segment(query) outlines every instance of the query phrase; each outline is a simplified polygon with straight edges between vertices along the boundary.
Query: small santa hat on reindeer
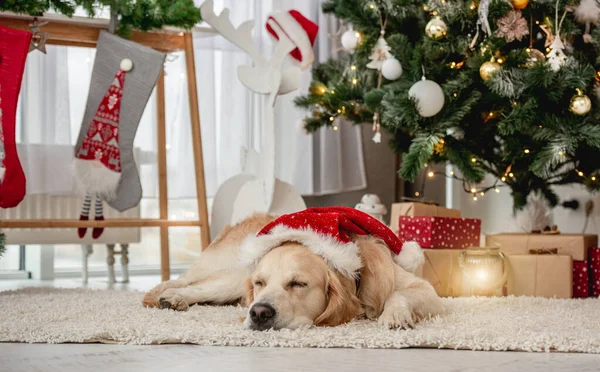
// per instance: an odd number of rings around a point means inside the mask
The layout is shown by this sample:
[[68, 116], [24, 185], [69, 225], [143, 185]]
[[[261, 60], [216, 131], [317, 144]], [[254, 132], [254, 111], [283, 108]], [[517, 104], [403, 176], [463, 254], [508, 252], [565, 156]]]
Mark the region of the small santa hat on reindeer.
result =
[[318, 32], [318, 25], [305, 17], [299, 12], [295, 10], [289, 10], [291, 11], [274, 13], [268, 17], [266, 25], [267, 30], [275, 39], [279, 40], [282, 31], [297, 47], [289, 54], [294, 58], [300, 62], [300, 67], [303, 71], [310, 66], [314, 60], [314, 54], [312, 49]]
[[362, 265], [358, 245], [351, 239], [356, 235], [370, 235], [381, 239], [390, 250], [396, 263], [409, 272], [415, 272], [424, 261], [424, 257], [421, 247], [415, 242], [402, 242], [388, 227], [368, 214], [352, 208], [344, 207], [328, 207], [324, 208], [309, 208], [299, 212], [281, 216], [267, 225], [255, 236], [251, 236], [245, 239], [240, 248], [240, 263], [249, 267], [255, 267], [263, 256], [273, 249], [285, 242], [297, 242], [305, 246], [314, 253], [323, 257], [330, 267], [348, 277], [355, 278]]

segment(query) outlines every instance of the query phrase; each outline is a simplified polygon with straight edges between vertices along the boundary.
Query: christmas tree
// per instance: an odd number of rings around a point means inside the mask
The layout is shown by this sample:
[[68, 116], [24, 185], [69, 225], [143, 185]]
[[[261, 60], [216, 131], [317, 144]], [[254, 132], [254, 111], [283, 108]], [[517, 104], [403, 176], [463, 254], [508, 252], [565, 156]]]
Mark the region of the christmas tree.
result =
[[71, 17], [78, 8], [84, 9], [89, 17], [94, 17], [104, 9], [110, 9], [110, 14], [119, 23], [118, 32], [122, 35], [126, 35], [133, 29], [145, 31], [162, 28], [164, 26], [172, 26], [190, 29], [201, 20], [199, 8], [195, 7], [193, 0], [30, 0], [26, 1], [20, 0], [2, 0], [0, 4], [0, 11], [8, 11], [35, 16], [41, 16], [46, 12], [51, 11]]
[[[516, 209], [523, 208], [530, 193], [540, 193], [553, 206], [560, 202], [552, 186], [570, 184], [583, 184], [593, 191], [600, 187], [600, 105], [598, 101], [600, 74], [600, 28], [594, 27], [600, 16], [597, 1], [501, 0], [462, 1], [458, 0], [330, 0], [323, 5], [323, 10], [341, 19], [348, 28], [341, 38], [343, 47], [349, 52], [346, 57], [324, 63], [314, 69], [312, 85], [308, 94], [295, 100], [297, 104], [312, 111], [304, 124], [309, 132], [325, 126], [332, 126], [336, 117], [343, 117], [352, 122], [373, 125], [376, 140], [380, 127], [393, 134], [392, 147], [395, 152], [403, 154], [399, 175], [412, 182], [429, 162], [450, 162], [460, 172], [445, 174], [463, 181], [464, 190], [476, 196], [506, 186], [510, 188]], [[382, 44], [388, 45], [389, 56], [375, 69], [366, 67]], [[496, 178], [490, 185], [482, 183], [487, 174]]]

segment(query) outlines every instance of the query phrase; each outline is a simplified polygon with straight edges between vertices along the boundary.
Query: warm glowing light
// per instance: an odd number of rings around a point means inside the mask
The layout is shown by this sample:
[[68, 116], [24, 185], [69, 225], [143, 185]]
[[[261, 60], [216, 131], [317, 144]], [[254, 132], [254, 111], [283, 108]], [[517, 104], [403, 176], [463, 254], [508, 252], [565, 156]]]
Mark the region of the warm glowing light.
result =
[[531, 49], [530, 48], [526, 48], [526, 52], [529, 53], [531, 52]]
[[477, 201], [478, 199], [475, 195], [473, 198], [474, 201]]
[[480, 195], [483, 196], [486, 194], [483, 192], [481, 192]]
[[503, 59], [499, 58], [497, 59], [497, 63], [501, 64], [505, 61]]
[[552, 50], [550, 48], [546, 48], [546, 52], [550, 52]]
[[355, 78], [352, 79], [352, 84], [355, 85], [358, 83], [358, 80]]
[[478, 192], [477, 191], [476, 188], [471, 188], [471, 192], [474, 193]]
[[434, 172], [428, 172], [428, 177], [430, 177], [430, 178], [434, 176]]
[[456, 97], [457, 97], [457, 93], [454, 93], [453, 96]]
[[437, 11], [433, 11], [432, 13], [435, 17], [436, 15], [437, 17], [438, 13]]
[[423, 8], [424, 11], [428, 11], [429, 9], [430, 8], [426, 5], [424, 5]]
[[338, 113], [342, 113], [340, 112], [343, 110], [339, 109], [337, 111]]
[[333, 122], [335, 118], [332, 116], [330, 116], [329, 120]]
[[356, 66], [354, 65], [353, 65], [349, 68], [354, 71], [355, 69], [356, 71]]
[[583, 177], [584, 175], [584, 173], [580, 171], [579, 170], [578, 175]]
[[420, 196], [420, 193], [419, 192], [415, 192], [415, 196], [418, 196], [416, 197]]
[[539, 25], [540, 22], [536, 20], [536, 22], [535, 23]]
[[498, 193], [500, 193], [500, 189], [499, 188], [495, 188], [495, 192]]
[[593, 175], [591, 178], [592, 181], [595, 181], [596, 179], [595, 175], [594, 177]]
[[166, 144], [165, 146], [166, 150], [170, 150], [171, 149], [171, 145], [170, 144]]
[[512, 178], [514, 178], [514, 174], [512, 173], [513, 172], [509, 173], [509, 176]]
[[488, 116], [491, 117], [495, 116], [494, 115], [493, 111], [492, 113], [491, 111]]
[[369, 6], [372, 10], [373, 8], [374, 10], [375, 6], [374, 4], [370, 4]]
[[564, 154], [561, 150], [559, 153], [559, 156], [563, 156]]
[[479, 270], [478, 270], [476, 274], [476, 278], [481, 281], [483, 281], [487, 280], [488, 276], [487, 270], [481, 269]]
[[474, 163], [478, 160], [475, 158], [473, 158], [470, 160]]
[[472, 2], [469, 8], [472, 10], [474, 10], [476, 7], [477, 6], [473, 3]]
[[427, 162], [426, 164], [425, 162], [424, 167], [427, 168], [428, 166]]
[[525, 149], [524, 152], [525, 154], [529, 154], [530, 152], [530, 150], [529, 149]]
[[333, 90], [332, 89], [331, 94], [335, 94], [335, 91]]
[[336, 131], [338, 130], [338, 126], [333, 126], [333, 130]]
[[501, 180], [503, 182], [505, 182], [506, 181], [506, 177], [502, 177]]
[[323, 87], [320, 88], [321, 92], [321, 93], [325, 93], [327, 90], [327, 88]]
[[450, 171], [450, 175], [453, 176], [454, 175], [454, 171]]
[[358, 39], [360, 37], [360, 33], [358, 32], [356, 32], [355, 35]]

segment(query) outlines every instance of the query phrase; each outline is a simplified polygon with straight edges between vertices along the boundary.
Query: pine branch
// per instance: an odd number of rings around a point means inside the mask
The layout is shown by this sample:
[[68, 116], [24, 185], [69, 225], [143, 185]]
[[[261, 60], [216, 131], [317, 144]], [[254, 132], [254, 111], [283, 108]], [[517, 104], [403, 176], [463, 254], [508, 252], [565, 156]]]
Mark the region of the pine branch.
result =
[[433, 134], [418, 133], [415, 136], [409, 149], [409, 152], [403, 156], [403, 162], [398, 174], [402, 177], [410, 181], [414, 181], [416, 177], [424, 167], [425, 164], [433, 152], [434, 146], [440, 142], [441, 136], [440, 134]]

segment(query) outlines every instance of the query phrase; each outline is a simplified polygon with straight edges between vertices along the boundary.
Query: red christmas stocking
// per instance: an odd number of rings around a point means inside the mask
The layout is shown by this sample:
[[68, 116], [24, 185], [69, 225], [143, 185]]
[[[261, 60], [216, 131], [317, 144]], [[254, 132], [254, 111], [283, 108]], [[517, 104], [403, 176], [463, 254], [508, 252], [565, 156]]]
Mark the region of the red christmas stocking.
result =
[[17, 206], [25, 196], [26, 188], [26, 179], [18, 157], [15, 138], [16, 114], [16, 109], [27, 55], [32, 34], [28, 32], [7, 28], [0, 25], [0, 208], [11, 208]]

